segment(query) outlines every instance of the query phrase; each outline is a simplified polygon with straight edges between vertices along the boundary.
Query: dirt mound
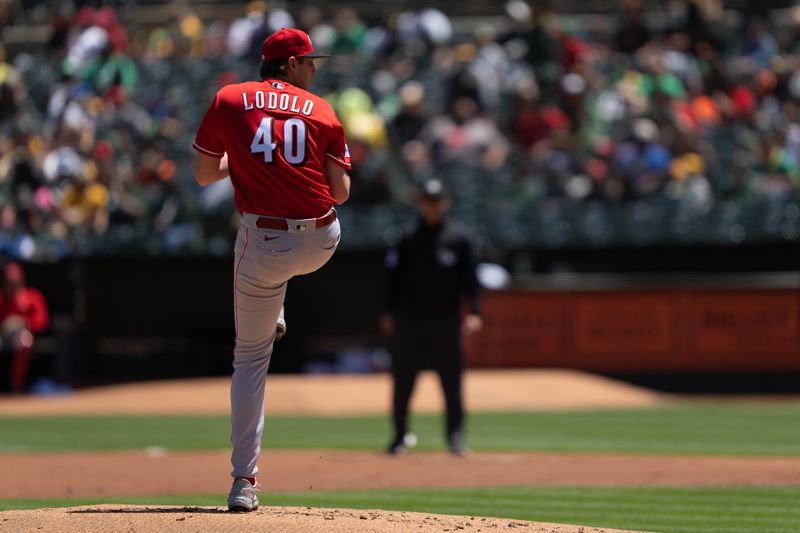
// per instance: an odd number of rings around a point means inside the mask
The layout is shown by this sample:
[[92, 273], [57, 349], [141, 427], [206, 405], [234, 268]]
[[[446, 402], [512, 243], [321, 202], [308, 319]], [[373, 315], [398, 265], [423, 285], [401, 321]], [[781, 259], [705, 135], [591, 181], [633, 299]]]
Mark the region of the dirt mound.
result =
[[406, 512], [394, 512], [375, 510], [330, 509], [281, 507], [265, 507], [255, 512], [246, 514], [232, 514], [219, 507], [132, 506], [125, 505], [104, 505], [98, 506], [22, 511], [8, 511], [0, 514], [0, 531], [28, 532], [53, 531], [68, 533], [103, 531], [135, 531], [139, 532], [192, 531], [238, 532], [243, 531], [279, 531], [289, 533], [328, 532], [332, 533], [345, 532], [404, 533], [409, 531], [430, 532], [461, 531], [467, 532], [516, 531], [551, 533], [611, 533], [619, 530], [480, 517], [468, 517]]
[[[526, 370], [503, 371], [469, 371], [465, 378], [465, 402], [469, 410], [480, 411], [535, 410], [546, 409], [649, 406], [663, 401], [663, 397], [651, 391], [591, 374], [565, 370]], [[215, 378], [138, 383], [82, 390], [66, 396], [10, 398], [0, 399], [0, 416], [107, 414], [229, 414], [229, 377]], [[344, 376], [311, 376], [273, 375], [268, 378], [265, 402], [268, 415], [347, 415], [388, 413], [391, 394], [391, 380], [387, 374]], [[438, 412], [444, 407], [437, 377], [431, 373], [424, 373], [419, 379], [412, 403], [414, 412]]]

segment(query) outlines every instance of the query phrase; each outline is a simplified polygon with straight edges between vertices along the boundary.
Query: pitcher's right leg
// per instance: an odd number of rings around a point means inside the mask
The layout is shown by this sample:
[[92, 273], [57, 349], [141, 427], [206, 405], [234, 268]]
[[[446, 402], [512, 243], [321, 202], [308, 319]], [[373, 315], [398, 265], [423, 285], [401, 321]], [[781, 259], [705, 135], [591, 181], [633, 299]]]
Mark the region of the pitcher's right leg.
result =
[[257, 461], [260, 453], [264, 419], [263, 403], [266, 378], [274, 343], [275, 327], [285, 296], [286, 282], [275, 276], [272, 282], [264, 281], [258, 247], [249, 242], [252, 231], [249, 227], [241, 226], [235, 248], [234, 301], [236, 339], [231, 386], [231, 431], [233, 478], [255, 478], [258, 472]]

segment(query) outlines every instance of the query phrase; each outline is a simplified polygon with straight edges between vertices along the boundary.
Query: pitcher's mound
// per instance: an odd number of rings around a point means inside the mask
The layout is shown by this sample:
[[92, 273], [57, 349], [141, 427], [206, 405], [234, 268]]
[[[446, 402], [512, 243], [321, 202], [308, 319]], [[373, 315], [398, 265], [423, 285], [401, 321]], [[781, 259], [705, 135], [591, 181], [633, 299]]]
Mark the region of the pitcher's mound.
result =
[[0, 531], [28, 532], [57, 531], [62, 533], [122, 531], [150, 532], [213, 531], [217, 532], [274, 531], [294, 533], [323, 532], [365, 532], [386, 533], [464, 531], [464, 532], [517, 531], [557, 533], [585, 533], [616, 532], [621, 530], [590, 527], [540, 523], [496, 518], [451, 516], [423, 513], [372, 510], [328, 509], [301, 507], [265, 507], [255, 512], [244, 514], [230, 513], [220, 507], [143, 506], [120, 505], [101, 505], [96, 506], [0, 512]]

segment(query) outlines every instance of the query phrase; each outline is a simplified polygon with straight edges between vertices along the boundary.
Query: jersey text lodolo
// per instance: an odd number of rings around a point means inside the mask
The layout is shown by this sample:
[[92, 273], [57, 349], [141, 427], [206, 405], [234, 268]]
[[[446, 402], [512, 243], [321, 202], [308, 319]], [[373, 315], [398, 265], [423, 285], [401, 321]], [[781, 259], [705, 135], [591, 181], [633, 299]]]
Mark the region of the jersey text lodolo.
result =
[[243, 108], [246, 112], [255, 109], [261, 109], [287, 111], [294, 113], [301, 113], [306, 116], [310, 116], [313, 110], [314, 102], [308, 99], [304, 99], [301, 107], [299, 104], [299, 96], [292, 96], [287, 93], [278, 93], [270, 91], [256, 91], [251, 95], [246, 92], [242, 92]]

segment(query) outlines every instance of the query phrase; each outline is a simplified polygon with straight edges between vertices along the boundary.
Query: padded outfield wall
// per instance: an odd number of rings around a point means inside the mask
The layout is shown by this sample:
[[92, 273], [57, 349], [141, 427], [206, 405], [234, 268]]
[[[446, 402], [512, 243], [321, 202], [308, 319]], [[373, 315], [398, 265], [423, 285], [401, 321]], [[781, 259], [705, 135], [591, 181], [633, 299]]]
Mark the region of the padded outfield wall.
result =
[[[468, 345], [468, 363], [475, 367], [564, 367], [613, 374], [653, 374], [735, 372], [743, 374], [761, 372], [800, 373], [800, 273], [769, 274], [743, 271], [730, 274], [657, 272], [653, 264], [650, 273], [516, 275], [513, 288], [484, 294], [485, 331]], [[40, 344], [42, 368], [77, 386], [117, 381], [229, 373], [233, 338], [232, 263], [228, 258], [153, 257], [72, 259], [58, 263], [26, 265], [30, 284], [44, 290], [54, 318], [53, 327]], [[286, 312], [291, 327], [272, 363], [272, 372], [298, 372], [314, 359], [332, 361], [347, 348], [366, 349], [388, 347], [376, 328], [381, 305], [382, 251], [340, 252], [321, 272], [290, 282]], [[752, 262], [729, 262], [739, 268], [763, 266], [766, 255], [753, 254]], [[623, 269], [610, 263], [606, 269]]]
[[484, 300], [485, 330], [469, 344], [468, 357], [471, 366], [553, 366], [609, 373], [752, 372], [798, 372], [800, 366], [800, 275], [776, 274], [620, 277], [580, 276], [532, 278], [512, 289], [487, 293]]

